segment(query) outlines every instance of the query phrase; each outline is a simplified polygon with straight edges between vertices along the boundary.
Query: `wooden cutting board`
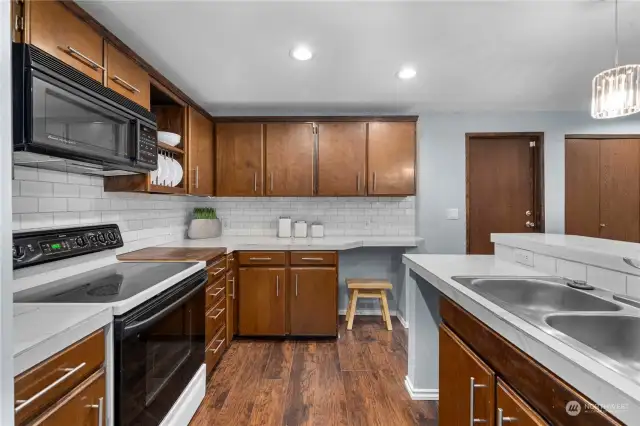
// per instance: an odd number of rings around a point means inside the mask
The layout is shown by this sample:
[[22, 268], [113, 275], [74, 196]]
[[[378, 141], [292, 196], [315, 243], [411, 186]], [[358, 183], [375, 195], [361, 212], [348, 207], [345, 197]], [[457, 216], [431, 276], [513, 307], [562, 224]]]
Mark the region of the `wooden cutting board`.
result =
[[226, 248], [215, 247], [213, 248], [189, 248], [155, 247], [150, 247], [143, 249], [123, 254], [117, 256], [118, 260], [125, 261], [156, 261], [177, 262], [200, 261], [208, 261], [227, 253]]

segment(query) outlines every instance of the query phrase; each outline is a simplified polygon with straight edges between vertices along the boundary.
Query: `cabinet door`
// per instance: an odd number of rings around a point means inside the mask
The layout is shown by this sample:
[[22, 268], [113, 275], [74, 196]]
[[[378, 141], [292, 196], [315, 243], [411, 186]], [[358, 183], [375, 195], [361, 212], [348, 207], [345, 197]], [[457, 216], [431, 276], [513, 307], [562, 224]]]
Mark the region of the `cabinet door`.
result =
[[218, 123], [216, 127], [216, 187], [218, 196], [256, 196], [263, 195], [263, 125], [259, 123]]
[[103, 58], [103, 38], [87, 24], [71, 12], [60, 1], [29, 1], [30, 12], [29, 19], [30, 43], [96, 80], [102, 82], [104, 69]]
[[290, 305], [290, 329], [292, 335], [305, 336], [322, 335], [334, 337], [337, 333], [337, 269], [333, 267], [292, 267], [290, 271], [290, 291], [289, 295]]
[[416, 125], [412, 122], [370, 122], [369, 127], [368, 144], [368, 195], [415, 195], [416, 135]]
[[237, 318], [238, 314], [237, 305], [237, 289], [238, 291], [236, 273], [232, 270], [227, 273], [227, 321], [226, 325], [227, 329], [227, 342], [231, 342], [237, 329]]
[[366, 123], [354, 122], [352, 123], [319, 123], [318, 128], [318, 196], [344, 196], [365, 195], [366, 191]]
[[633, 242], [640, 242], [640, 139], [620, 139], [618, 140], [600, 140], [600, 237], [609, 239]]
[[309, 123], [268, 123], [266, 127], [266, 195], [275, 196], [312, 196], [314, 192], [314, 166], [313, 162], [314, 142], [313, 125]]
[[147, 109], [150, 109], [150, 79], [148, 73], [132, 59], [120, 51], [111, 44], [107, 43], [106, 51], [107, 77], [107, 86], [115, 91], [128, 98]]
[[[483, 362], [449, 329], [441, 323], [439, 334], [439, 357], [440, 361], [439, 376], [440, 389], [439, 408], [439, 418], [440, 424], [451, 426], [467, 426], [473, 423], [494, 424], [495, 404], [494, 400], [495, 390], [495, 373]], [[472, 418], [479, 420], [472, 423]]]
[[496, 417], [496, 426], [502, 426], [514, 423], [520, 426], [546, 426], [547, 422], [537, 413], [523, 400], [505, 383], [502, 380], [498, 379], [496, 403], [497, 408]]
[[210, 196], [214, 196], [214, 170], [213, 123], [193, 108], [189, 107], [189, 121], [188, 142], [190, 181], [188, 193], [194, 195]]
[[239, 268], [239, 334], [247, 336], [258, 336], [285, 335], [285, 300], [286, 278], [285, 268], [248, 267], [250, 268]]
[[600, 232], [600, 141], [592, 139], [566, 139], [565, 145], [565, 234], [594, 237], [599, 238]]

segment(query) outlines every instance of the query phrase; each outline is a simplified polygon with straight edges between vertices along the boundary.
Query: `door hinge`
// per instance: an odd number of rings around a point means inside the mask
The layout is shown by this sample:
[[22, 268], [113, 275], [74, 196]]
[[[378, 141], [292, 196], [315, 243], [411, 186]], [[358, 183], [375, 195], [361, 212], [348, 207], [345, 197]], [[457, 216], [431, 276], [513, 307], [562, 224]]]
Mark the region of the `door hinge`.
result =
[[313, 126], [313, 132], [311, 133], [315, 134], [318, 134], [318, 127], [315, 123]]
[[530, 145], [528, 146], [532, 147], [535, 147], [536, 145], [536, 141], [530, 141], [529, 143]]

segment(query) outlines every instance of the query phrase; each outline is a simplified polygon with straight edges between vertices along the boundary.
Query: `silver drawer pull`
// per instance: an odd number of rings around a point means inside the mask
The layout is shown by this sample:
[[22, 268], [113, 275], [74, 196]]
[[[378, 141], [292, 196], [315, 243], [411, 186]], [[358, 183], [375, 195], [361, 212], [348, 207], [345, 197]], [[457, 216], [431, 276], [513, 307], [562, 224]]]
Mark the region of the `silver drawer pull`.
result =
[[252, 257], [248, 260], [253, 261], [270, 261], [273, 259], [270, 257]]
[[224, 291], [225, 288], [223, 287], [221, 288], [219, 288], [216, 292], [209, 294], [214, 297], [218, 295], [223, 291]]
[[103, 426], [104, 408], [104, 398], [100, 396], [98, 404], [93, 404], [85, 406], [88, 408], [97, 409], [98, 409], [98, 415], [99, 417], [98, 422], [98, 426]]
[[[68, 53], [72, 54], [81, 58], [85, 61], [88, 62], [93, 69], [99, 69], [104, 71], [106, 69], [105, 68], [85, 55], [83, 54], [79, 51], [68, 45], [66, 50], [67, 52]], [[65, 50], [63, 47], [62, 50]]]
[[469, 399], [470, 403], [470, 426], [474, 426], [476, 424], [481, 423], [485, 423], [488, 421], [483, 419], [474, 418], [475, 393], [475, 389], [480, 388], [486, 388], [488, 385], [479, 384], [475, 384], [475, 377], [470, 377], [470, 395]]
[[221, 272], [226, 270], [226, 268], [224, 267], [222, 268], [216, 268], [216, 271], [212, 273], [214, 277], [215, 276], [217, 275]]
[[232, 299], [235, 299], [235, 278], [234, 276], [231, 280], [232, 284]]
[[128, 90], [135, 93], [140, 93], [140, 90], [123, 79], [116, 75], [113, 75], [112, 79], [117, 83], [124, 87]]
[[504, 426], [504, 423], [518, 422], [516, 417], [504, 417], [503, 409], [502, 408], [498, 408], [497, 425], [498, 426]]
[[84, 367], [86, 366], [86, 361], [74, 368], [66, 369], [61, 369], [67, 373], [28, 399], [26, 400], [17, 400], [16, 402], [20, 404], [13, 410], [17, 413], [29, 405], [34, 401], [42, 396], [66, 380]]
[[222, 308], [218, 309], [218, 314], [213, 316], [208, 317], [212, 319], [217, 319], [225, 310], [225, 308]]
[[220, 348], [224, 342], [224, 340], [219, 340], [220, 343], [219, 343], [215, 349], [210, 349], [208, 350], [214, 353], [214, 354], [217, 353]]
[[317, 257], [302, 257], [301, 260], [306, 261], [323, 261], [324, 259], [325, 258]]

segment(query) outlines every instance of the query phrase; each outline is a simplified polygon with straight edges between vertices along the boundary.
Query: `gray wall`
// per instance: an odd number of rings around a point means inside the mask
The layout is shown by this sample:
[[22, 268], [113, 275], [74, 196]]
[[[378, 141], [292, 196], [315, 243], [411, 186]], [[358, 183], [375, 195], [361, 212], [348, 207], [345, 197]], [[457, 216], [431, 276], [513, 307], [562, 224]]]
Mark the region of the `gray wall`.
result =
[[[417, 234], [425, 239], [420, 250], [427, 253], [462, 254], [466, 252], [465, 188], [465, 132], [544, 132], [545, 188], [546, 233], [564, 233], [564, 139], [566, 134], [640, 134], [640, 114], [626, 118], [607, 120], [593, 120], [585, 110], [577, 113], [570, 112], [496, 113], [421, 114], [418, 126], [418, 190], [416, 204]], [[449, 208], [458, 208], [460, 220], [446, 220], [445, 211]]]

